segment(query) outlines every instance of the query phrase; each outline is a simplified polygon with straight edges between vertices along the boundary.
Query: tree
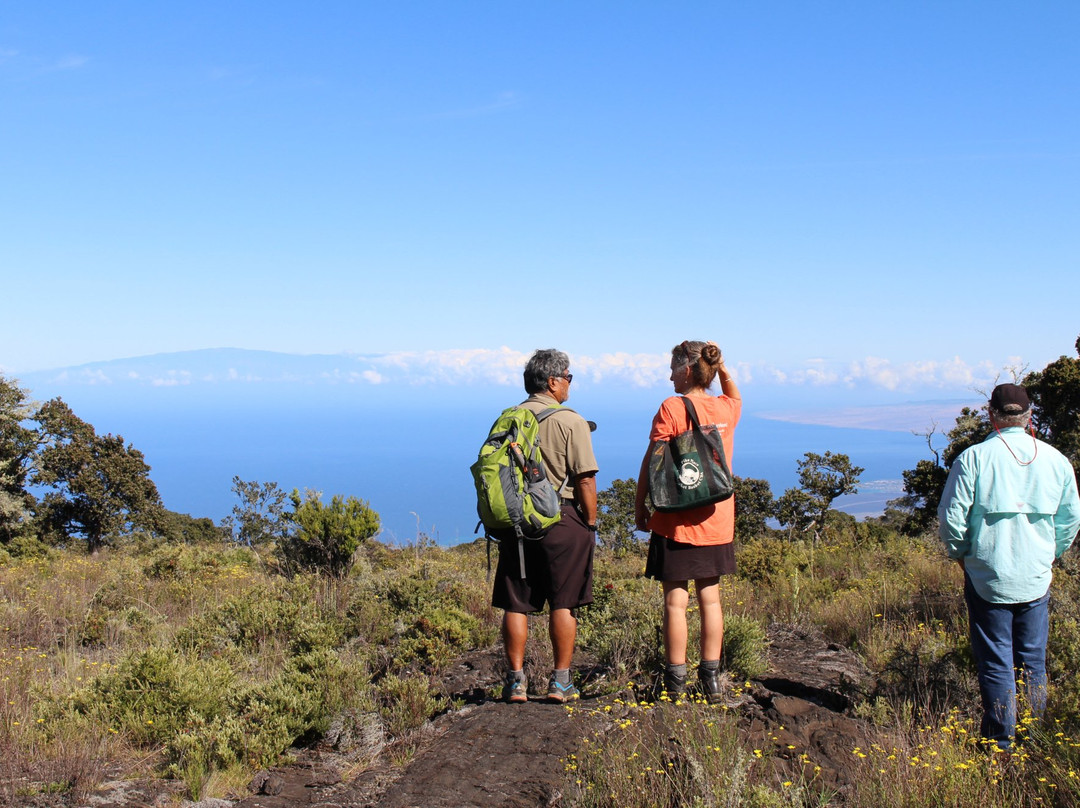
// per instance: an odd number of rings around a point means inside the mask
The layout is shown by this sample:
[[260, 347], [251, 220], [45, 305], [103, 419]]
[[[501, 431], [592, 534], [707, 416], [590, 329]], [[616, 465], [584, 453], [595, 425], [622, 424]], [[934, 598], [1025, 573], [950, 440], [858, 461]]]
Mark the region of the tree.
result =
[[940, 453], [933, 447], [933, 437], [936, 431], [936, 426], [924, 435], [929, 449], [934, 456], [933, 460], [924, 459], [917, 462], [916, 467], [902, 472], [904, 496], [887, 503], [905, 513], [907, 517], [904, 529], [908, 534], [917, 534], [930, 530], [936, 522], [936, 515], [949, 470], [959, 455], [966, 449], [984, 440], [990, 432], [991, 427], [986, 406], [976, 409], [964, 407], [956, 418], [954, 427], [946, 433], [948, 444]]
[[801, 532], [812, 532], [815, 544], [820, 538], [826, 529], [826, 518], [833, 501], [841, 495], [858, 493], [859, 476], [865, 468], [852, 465], [850, 458], [844, 454], [825, 451], [824, 455], [808, 452], [798, 462], [800, 488], [788, 489], [777, 502], [779, 521], [791, 529]]
[[735, 505], [735, 538], [742, 540], [768, 533], [767, 521], [777, 517], [777, 506], [768, 481], [761, 479], [736, 477], [734, 497]]
[[887, 503], [905, 513], [907, 517], [903, 526], [904, 532], [915, 535], [928, 531], [934, 525], [937, 510], [947, 477], [948, 471], [937, 462], [925, 459], [918, 460], [914, 469], [904, 470], [902, 473], [904, 496]]
[[[978, 409], [964, 407], [956, 418], [955, 425], [947, 434], [949, 442], [942, 454], [942, 460], [947, 471], [964, 450], [983, 441], [992, 432], [987, 409], [985, 405]], [[937, 499], [941, 499], [939, 490]]]
[[37, 446], [37, 433], [26, 425], [27, 420], [33, 418], [34, 410], [27, 391], [17, 386], [15, 382], [0, 375], [0, 543], [8, 544], [25, 524], [36, 499], [26, 489], [31, 467], [32, 459]]
[[223, 521], [223, 526], [236, 541], [251, 547], [280, 539], [288, 532], [289, 523], [285, 515], [287, 495], [276, 482], [262, 483], [255, 481], [246, 482], [234, 475], [231, 490], [240, 498], [240, 504], [232, 506], [232, 515]]
[[640, 542], [636, 539], [635, 516], [635, 504], [637, 481], [631, 478], [613, 480], [612, 485], [598, 493], [597, 539], [600, 545], [621, 554], [633, 549]]
[[285, 536], [280, 546], [283, 558], [294, 571], [310, 570], [342, 579], [350, 569], [353, 555], [362, 543], [377, 534], [380, 528], [379, 515], [364, 501], [352, 496], [347, 498], [336, 494], [328, 505], [323, 505], [320, 492], [307, 490], [303, 496], [295, 488], [290, 497], [294, 510], [286, 516], [296, 529]]
[[[1062, 356], [1039, 371], [1028, 373], [1020, 381], [1027, 391], [1032, 403], [1032, 422], [1040, 438], [1051, 444], [1069, 458], [1080, 476], [1080, 359]], [[992, 430], [986, 406], [976, 409], [965, 407], [957, 418], [954, 427], [947, 433], [948, 443], [940, 455], [930, 446], [935, 460], [919, 460], [915, 468], [903, 472], [905, 497], [890, 502], [909, 514], [907, 530], [917, 532], [929, 529], [936, 521], [936, 512], [950, 467], [964, 450], [986, 439]], [[1080, 336], [1074, 345], [1080, 357]]]
[[225, 529], [214, 524], [213, 520], [207, 517], [193, 517], [188, 514], [175, 512], [163, 508], [158, 525], [161, 535], [167, 542], [182, 543], [218, 543], [228, 538], [228, 534]]
[[[1040, 437], [1066, 455], [1080, 475], [1080, 359], [1062, 356], [1040, 371], [1030, 373], [1024, 378], [1023, 383], [1032, 401], [1033, 421]], [[1075, 344], [1077, 352], [1080, 357], [1080, 336]]]
[[142, 454], [119, 436], [108, 435], [98, 436], [91, 425], [77, 417], [67, 404], [57, 397], [43, 405], [34, 417], [40, 428], [41, 447], [38, 451], [33, 483], [53, 487], [40, 501], [38, 514], [45, 528], [67, 537], [80, 536], [86, 540], [88, 552], [96, 552], [111, 536], [140, 528], [159, 533], [162, 509], [157, 489], [149, 476], [150, 469]]
[[809, 494], [799, 488], [792, 488], [785, 491], [777, 501], [777, 518], [781, 525], [787, 527], [790, 532], [802, 533], [809, 530], [817, 524], [815, 520], [816, 507]]
[[915, 469], [902, 471], [904, 496], [889, 501], [883, 518], [901, 532], [911, 535], [918, 535], [930, 529], [936, 518], [936, 511], [947, 476], [947, 470], [942, 466], [941, 453], [934, 445], [934, 437], [937, 433], [937, 425], [935, 421], [927, 432], [915, 433], [925, 438], [927, 446], [934, 460], [918, 460]]

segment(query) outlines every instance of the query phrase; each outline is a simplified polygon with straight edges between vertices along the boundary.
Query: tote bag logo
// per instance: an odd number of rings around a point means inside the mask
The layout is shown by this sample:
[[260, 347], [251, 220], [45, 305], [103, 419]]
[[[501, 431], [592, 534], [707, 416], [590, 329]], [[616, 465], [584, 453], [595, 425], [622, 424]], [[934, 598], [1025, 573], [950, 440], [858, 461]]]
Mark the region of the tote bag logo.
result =
[[668, 440], [658, 439], [651, 444], [648, 462], [649, 493], [654, 508], [659, 511], [679, 511], [702, 507], [726, 500], [733, 495], [734, 483], [718, 427], [714, 424], [701, 425], [692, 404], [687, 397], [682, 398], [692, 428]]
[[690, 458], [683, 458], [676, 477], [678, 485], [685, 489], [694, 489], [699, 485], [702, 479], [702, 471], [700, 466], [696, 459]]

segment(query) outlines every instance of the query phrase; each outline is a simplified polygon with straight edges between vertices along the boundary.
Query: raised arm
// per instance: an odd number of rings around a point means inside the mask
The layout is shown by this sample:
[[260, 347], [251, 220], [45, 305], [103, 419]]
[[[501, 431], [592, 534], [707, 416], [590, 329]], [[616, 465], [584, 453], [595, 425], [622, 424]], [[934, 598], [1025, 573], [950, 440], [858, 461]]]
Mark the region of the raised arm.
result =
[[718, 373], [723, 394], [731, 398], [741, 400], [741, 395], [735, 381], [726, 368], [723, 358], [721, 358]]

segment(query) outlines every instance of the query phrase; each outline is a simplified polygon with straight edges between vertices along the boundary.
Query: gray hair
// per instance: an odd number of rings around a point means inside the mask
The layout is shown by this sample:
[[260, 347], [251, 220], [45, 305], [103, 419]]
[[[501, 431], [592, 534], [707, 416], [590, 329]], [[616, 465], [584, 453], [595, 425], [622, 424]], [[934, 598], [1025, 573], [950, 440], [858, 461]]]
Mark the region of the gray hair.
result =
[[539, 349], [534, 352], [526, 364], [523, 375], [525, 389], [530, 395], [546, 391], [548, 378], [563, 376], [567, 373], [570, 364], [568, 354], [554, 349]]
[[1000, 428], [1018, 427], [1026, 429], [1030, 425], [1031, 417], [1031, 409], [1017, 413], [1003, 412], [991, 407], [990, 406], [989, 411], [995, 424]]
[[722, 357], [720, 349], [715, 343], [695, 340], [687, 340], [674, 347], [672, 351], [672, 368], [691, 366], [693, 380], [696, 385], [703, 388], [708, 388], [716, 378]]

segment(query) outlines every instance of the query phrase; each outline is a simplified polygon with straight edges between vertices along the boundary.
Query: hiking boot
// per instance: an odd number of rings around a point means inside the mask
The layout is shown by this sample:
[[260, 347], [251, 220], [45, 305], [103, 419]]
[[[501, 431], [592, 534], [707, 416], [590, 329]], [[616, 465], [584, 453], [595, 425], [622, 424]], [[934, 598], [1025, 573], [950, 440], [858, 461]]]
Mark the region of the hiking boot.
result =
[[675, 673], [669, 670], [665, 670], [663, 676], [664, 690], [669, 698], [674, 699], [684, 696], [686, 692], [686, 676]]
[[718, 669], [711, 671], [699, 668], [698, 673], [699, 684], [702, 694], [708, 703], [713, 704], [720, 703], [723, 699], [723, 683]]
[[509, 703], [521, 703], [528, 701], [527, 688], [527, 679], [524, 677], [518, 678], [512, 674], [508, 674], [503, 689], [503, 700]]
[[580, 695], [579, 691], [573, 683], [563, 684], [552, 678], [549, 683], [547, 698], [548, 702], [563, 703], [579, 699]]

